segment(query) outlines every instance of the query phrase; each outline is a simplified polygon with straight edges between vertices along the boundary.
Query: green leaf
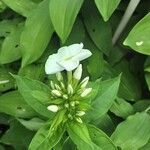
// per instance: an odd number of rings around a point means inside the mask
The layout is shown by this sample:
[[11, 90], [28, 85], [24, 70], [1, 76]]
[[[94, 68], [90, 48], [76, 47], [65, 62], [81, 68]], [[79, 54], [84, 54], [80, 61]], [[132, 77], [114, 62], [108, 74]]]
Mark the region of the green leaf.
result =
[[49, 6], [50, 14], [53, 25], [55, 30], [59, 36], [63, 44], [66, 40], [70, 33], [74, 23], [77, 15], [79, 11], [84, 0], [55, 0], [51, 0]]
[[16, 80], [18, 87], [19, 91], [23, 97], [24, 99], [28, 104], [30, 106], [38, 113], [43, 116], [48, 117], [46, 118], [51, 118], [53, 116], [53, 112], [52, 114], [48, 109], [47, 111], [47, 106], [45, 105], [34, 97], [33, 96], [31, 92], [32, 91], [37, 90], [41, 91], [40, 90], [46, 93], [50, 93], [50, 91], [49, 87], [42, 83], [42, 82], [34, 80], [19, 76], [15, 75], [14, 76], [14, 77]]
[[149, 106], [150, 108], [150, 101], [148, 98], [147, 100], [145, 99], [137, 101], [134, 105], [133, 103], [133, 106], [136, 112], [138, 112], [145, 111]]
[[46, 77], [45, 76], [44, 64], [32, 64], [30, 65], [29, 65], [23, 68], [20, 68], [18, 75], [27, 77], [28, 78], [38, 80], [44, 81], [42, 80]]
[[97, 145], [103, 150], [117, 150], [117, 148], [113, 143], [109, 137], [101, 130], [92, 125], [88, 125], [87, 127], [89, 132], [89, 134], [93, 142]]
[[91, 108], [88, 112], [86, 116], [87, 119], [91, 121], [92, 120], [94, 121], [95, 120], [102, 116], [109, 110], [113, 103], [117, 95], [119, 87], [120, 81], [120, 76], [112, 79], [111, 79], [103, 81], [100, 83], [99, 92], [96, 98], [92, 103], [92, 107]]
[[38, 100], [44, 104], [48, 103], [49, 101], [50, 103], [51, 95], [48, 93], [46, 93], [42, 91], [36, 90], [32, 91], [31, 90], [31, 95]]
[[20, 42], [20, 38], [23, 28], [23, 24], [21, 23], [22, 24], [18, 24], [12, 31], [5, 39], [2, 45], [2, 48], [0, 52], [0, 62], [1, 64], [5, 64], [10, 63], [17, 60], [21, 58], [21, 53]]
[[4, 20], [0, 22], [0, 37], [7, 37], [11, 32], [11, 31], [15, 29], [17, 24], [20, 22], [20, 19], [15, 19], [13, 20]]
[[29, 147], [29, 150], [49, 150], [55, 146], [60, 140], [64, 133], [64, 128], [61, 126], [59, 126], [55, 132], [53, 132], [52, 136], [49, 136], [49, 134], [50, 124], [48, 123], [45, 125], [40, 129], [38, 131], [32, 140]]
[[107, 21], [108, 21], [108, 20], [112, 14], [119, 4], [121, 0], [95, 0], [96, 5], [104, 20]]
[[1, 68], [0, 66], [0, 92], [3, 92], [8, 90], [14, 88], [15, 84], [14, 86], [14, 80], [10, 74], [8, 73], [11, 72], [12, 72], [12, 70], [4, 68]]
[[27, 17], [32, 9], [36, 8], [37, 4], [33, 2], [30, 0], [2, 0], [6, 5], [16, 12], [26, 17]]
[[137, 113], [134, 115], [128, 117], [127, 120], [126, 120], [119, 124], [114, 132], [111, 137], [115, 144], [121, 148], [121, 149], [126, 150], [136, 150], [145, 145], [148, 141], [150, 137], [150, 127], [149, 129], [150, 121], [150, 115], [145, 112], [141, 112], [143, 113]]
[[37, 8], [32, 11], [30, 16], [27, 18], [25, 26], [23, 32], [21, 36], [22, 58], [23, 56], [22, 63], [22, 67], [26, 66], [26, 65], [30, 64], [38, 59], [42, 54], [46, 48], [49, 42], [54, 30], [52, 25], [51, 23], [48, 6], [49, 4], [49, 0], [44, 0], [39, 4]]
[[[91, 75], [90, 78], [91, 80], [95, 80], [99, 78], [100, 78], [102, 71], [103, 73], [104, 64], [103, 53], [99, 51], [99, 50], [95, 45], [92, 40], [87, 36], [89, 35], [86, 35], [84, 40], [84, 44], [87, 49], [90, 49], [91, 53], [92, 51], [92, 56], [88, 58], [88, 62], [87, 69], [90, 75]], [[96, 64], [98, 65], [95, 65]]]
[[[75, 122], [72, 122], [68, 123], [67, 127], [67, 131], [69, 135], [69, 136], [72, 140], [77, 146], [78, 149], [81, 150], [98, 150], [97, 147], [92, 141], [89, 134], [88, 129], [85, 124], [83, 124]], [[101, 148], [98, 149], [101, 150]]]
[[29, 120], [19, 119], [18, 120], [23, 126], [30, 130], [35, 131], [36, 131], [44, 125], [45, 121], [39, 118], [33, 118]]
[[37, 113], [25, 102], [23, 98], [18, 91], [15, 91], [11, 92], [7, 92], [7, 93], [2, 95], [1, 97], [0, 95], [0, 112], [2, 113], [6, 113], [6, 114], [21, 118], [28, 118], [32, 117], [37, 116]]
[[102, 52], [108, 56], [110, 51], [112, 48], [112, 41], [111, 28], [109, 23], [104, 22], [102, 18], [98, 13], [98, 11], [96, 11], [96, 9], [93, 5], [92, 1], [87, 1], [90, 3], [86, 3], [82, 13], [83, 15], [83, 19], [88, 32], [91, 38], [95, 44]]
[[114, 102], [114, 103], [110, 109], [110, 111], [114, 113], [116, 115], [125, 119], [126, 118], [131, 115], [135, 113], [135, 111], [132, 105], [123, 99], [118, 97], [117, 97]]
[[[124, 99], [131, 101], [135, 101], [141, 98], [141, 87], [138, 77], [133, 74], [130, 70], [130, 66], [128, 61], [124, 59], [114, 66], [112, 72], [112, 76], [115, 76], [121, 73], [122, 73], [121, 83], [120, 86], [118, 94], [118, 96]], [[111, 65], [109, 69], [112, 69]]]
[[131, 31], [126, 39], [125, 38], [124, 45], [130, 46], [133, 50], [134, 50], [138, 52], [143, 54], [150, 55], [149, 46], [150, 48], [150, 38], [149, 34], [150, 30], [149, 25], [150, 27], [150, 13], [148, 13], [144, 18], [137, 23]]
[[2, 137], [0, 141], [5, 144], [10, 145], [11, 145], [16, 149], [14, 150], [19, 150], [28, 149], [28, 146], [30, 142], [33, 137], [34, 133], [28, 130], [17, 121], [12, 121], [10, 124], [10, 128], [5, 133]]
[[138, 150], [149, 150], [150, 148], [150, 140], [148, 143]]

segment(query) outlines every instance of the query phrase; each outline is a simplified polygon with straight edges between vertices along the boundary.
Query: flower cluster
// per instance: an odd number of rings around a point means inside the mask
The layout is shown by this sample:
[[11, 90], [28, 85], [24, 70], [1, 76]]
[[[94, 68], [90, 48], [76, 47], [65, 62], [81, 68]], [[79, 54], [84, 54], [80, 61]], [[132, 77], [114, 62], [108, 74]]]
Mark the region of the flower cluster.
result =
[[[81, 81], [82, 73], [82, 66], [79, 62], [84, 59], [89, 57], [92, 53], [88, 50], [82, 49], [83, 48], [83, 44], [74, 44], [72, 45], [67, 47], [63, 47], [59, 49], [57, 54], [50, 55], [46, 63], [45, 68], [46, 73], [49, 74], [56, 73], [57, 81], [55, 82], [51, 81], [50, 83], [51, 89], [52, 102], [51, 103], [47, 108], [49, 110], [55, 113], [62, 109], [66, 111], [66, 114], [67, 118], [72, 120], [74, 119], [79, 122], [82, 123], [81, 117], [86, 114], [85, 113], [85, 112], [89, 106], [87, 102], [85, 102], [86, 96], [87, 96], [91, 93], [92, 89], [93, 88], [87, 88], [88, 80], [89, 82], [89, 77], [87, 77], [82, 80]], [[67, 73], [67, 79], [66, 81], [60, 71], [61, 71], [66, 69]], [[74, 73], [72, 70], [74, 70], [75, 69]]]

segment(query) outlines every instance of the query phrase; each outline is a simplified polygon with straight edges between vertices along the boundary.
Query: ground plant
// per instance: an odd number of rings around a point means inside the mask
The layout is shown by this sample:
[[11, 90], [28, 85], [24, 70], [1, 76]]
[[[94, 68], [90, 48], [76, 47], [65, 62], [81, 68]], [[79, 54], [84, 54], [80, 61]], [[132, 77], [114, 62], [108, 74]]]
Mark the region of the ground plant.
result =
[[150, 150], [150, 0], [0, 0], [0, 150]]

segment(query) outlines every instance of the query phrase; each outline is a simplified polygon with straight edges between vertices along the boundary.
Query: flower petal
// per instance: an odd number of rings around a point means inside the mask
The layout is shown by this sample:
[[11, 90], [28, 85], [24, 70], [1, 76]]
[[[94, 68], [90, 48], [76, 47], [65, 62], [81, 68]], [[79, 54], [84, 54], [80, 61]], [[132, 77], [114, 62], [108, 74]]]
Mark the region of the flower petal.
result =
[[73, 44], [69, 46], [65, 46], [59, 49], [58, 52], [59, 56], [62, 56], [60, 57], [65, 58], [72, 57], [80, 53], [83, 47], [83, 43], [79, 43], [81, 44]]
[[81, 61], [91, 56], [92, 54], [89, 50], [85, 49], [83, 49], [80, 53], [73, 57], [72, 59], [76, 60]]
[[71, 71], [78, 67], [79, 63], [79, 61], [70, 59], [71, 60], [64, 60], [57, 63], [65, 69], [65, 70], [70, 71]]
[[53, 74], [64, 70], [64, 68], [57, 64], [57, 61], [61, 60], [60, 59], [59, 55], [57, 54], [52, 54], [54, 55], [50, 55], [46, 62], [45, 66], [45, 70], [46, 74]]

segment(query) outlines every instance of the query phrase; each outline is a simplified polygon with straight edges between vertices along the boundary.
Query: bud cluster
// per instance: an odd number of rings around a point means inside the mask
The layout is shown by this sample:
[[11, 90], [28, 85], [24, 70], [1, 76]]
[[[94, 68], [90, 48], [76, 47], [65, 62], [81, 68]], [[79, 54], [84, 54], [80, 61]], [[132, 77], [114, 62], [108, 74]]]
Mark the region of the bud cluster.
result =
[[83, 99], [91, 93], [92, 89], [93, 88], [86, 88], [89, 80], [89, 77], [84, 78], [81, 82], [82, 70], [82, 65], [79, 65], [77, 69], [73, 72], [75, 73], [69, 72], [68, 75], [68, 80], [69, 81], [65, 82], [61, 73], [57, 73], [56, 76], [58, 81], [57, 84], [52, 81], [50, 82], [52, 99], [53, 99], [52, 103], [46, 108], [49, 110], [56, 113], [57, 112], [61, 109], [65, 109], [66, 110], [66, 114], [68, 118], [68, 119], [72, 120], [74, 119], [79, 122], [82, 123], [82, 121], [81, 117], [86, 114], [85, 113], [86, 109], [87, 109], [84, 104], [85, 103]]

